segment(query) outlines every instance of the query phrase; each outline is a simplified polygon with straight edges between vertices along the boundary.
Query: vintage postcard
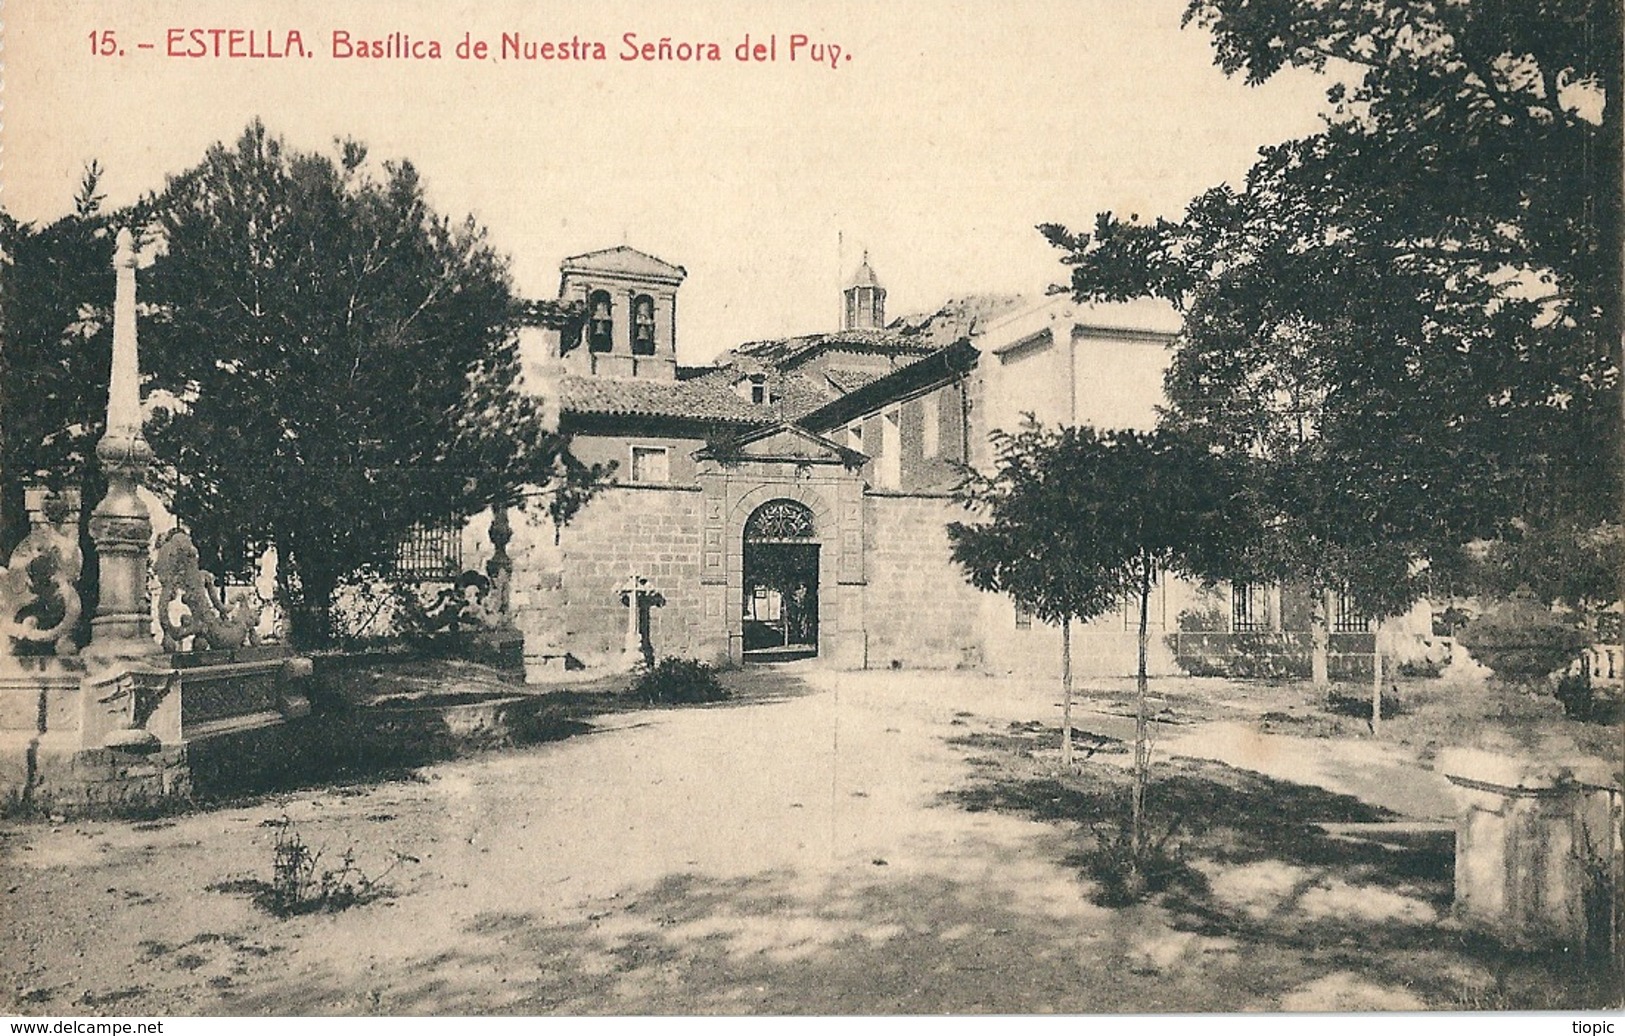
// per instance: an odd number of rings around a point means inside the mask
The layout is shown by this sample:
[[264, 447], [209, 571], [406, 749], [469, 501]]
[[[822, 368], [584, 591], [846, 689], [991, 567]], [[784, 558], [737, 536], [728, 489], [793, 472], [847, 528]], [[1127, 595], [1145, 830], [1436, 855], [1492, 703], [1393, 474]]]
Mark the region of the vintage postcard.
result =
[[0, 597], [0, 999], [17, 1019], [365, 1016], [1068, 1015], [1325, 1016], [1363, 1026], [1371, 1012], [1606, 1034], [1622, 1004], [1619, 512], [1619, 10], [1586, 0], [1501, 5], [1210, 0], [704, 0], [6, 0], [2, 23]]

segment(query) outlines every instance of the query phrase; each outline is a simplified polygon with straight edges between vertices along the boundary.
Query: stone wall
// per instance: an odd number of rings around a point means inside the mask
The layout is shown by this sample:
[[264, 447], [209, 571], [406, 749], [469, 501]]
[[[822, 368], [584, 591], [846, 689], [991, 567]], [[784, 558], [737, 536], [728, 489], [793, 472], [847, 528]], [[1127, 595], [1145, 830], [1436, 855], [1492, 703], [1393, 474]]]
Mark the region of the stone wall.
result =
[[622, 435], [578, 435], [572, 441], [572, 454], [584, 464], [607, 464], [612, 462], [617, 466], [613, 478], [616, 483], [633, 483], [631, 452], [633, 446], [662, 448], [667, 451], [668, 477], [665, 483], [676, 486], [694, 485], [696, 468], [694, 453], [706, 445], [703, 439], [629, 433]]
[[946, 524], [963, 518], [965, 512], [946, 496], [870, 492], [864, 496], [866, 539], [865, 543], [867, 668], [951, 668], [980, 666], [983, 658], [981, 616], [982, 594], [967, 583], [961, 570], [951, 560]]
[[[1060, 628], [1020, 612], [1008, 596], [988, 594], [983, 608], [988, 672], [1057, 680], [1061, 674], [1062, 640]], [[1092, 619], [1075, 621], [1072, 630], [1072, 665], [1075, 678], [1135, 676], [1138, 668], [1138, 602], [1131, 599]], [[1172, 648], [1166, 635], [1171, 618], [1195, 592], [1191, 585], [1176, 579], [1164, 579], [1154, 586], [1148, 606], [1147, 673], [1153, 677], [1179, 674]]]
[[[1173, 635], [1179, 667], [1186, 673], [1197, 676], [1229, 676], [1243, 678], [1308, 678], [1311, 674], [1312, 635], [1305, 631], [1271, 632], [1181, 632]], [[1331, 633], [1328, 642], [1328, 675], [1335, 680], [1370, 680], [1375, 636], [1369, 633]]]
[[692, 487], [620, 487], [606, 488], [560, 531], [558, 548], [551, 549], [551, 525], [545, 521], [528, 521], [516, 529], [516, 605], [518, 624], [526, 634], [527, 666], [533, 666], [545, 642], [550, 652], [590, 666], [617, 664], [622, 657], [629, 614], [619, 591], [631, 574], [644, 576], [661, 601], [649, 609], [648, 632], [655, 656], [709, 657], [715, 650], [702, 635], [703, 604], [700, 592], [701, 494]]

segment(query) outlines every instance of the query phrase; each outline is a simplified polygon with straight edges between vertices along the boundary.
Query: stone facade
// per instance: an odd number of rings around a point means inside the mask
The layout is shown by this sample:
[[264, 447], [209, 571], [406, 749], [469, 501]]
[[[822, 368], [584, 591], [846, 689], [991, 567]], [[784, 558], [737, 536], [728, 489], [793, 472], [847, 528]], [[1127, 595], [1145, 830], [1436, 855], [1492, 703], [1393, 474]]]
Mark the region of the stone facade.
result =
[[603, 491], [558, 533], [558, 544], [553, 543], [553, 526], [540, 509], [530, 509], [516, 525], [514, 603], [517, 624], [526, 637], [526, 666], [534, 678], [545, 679], [549, 665], [561, 673], [568, 664], [587, 666], [620, 665], [630, 618], [621, 590], [632, 575], [643, 576], [654, 594], [642, 623], [657, 654], [715, 658], [715, 643], [707, 644], [702, 633], [703, 605], [699, 589], [701, 496], [696, 486], [614, 486]]
[[965, 517], [965, 511], [944, 495], [871, 492], [863, 497], [869, 536], [866, 552], [869, 581], [865, 612], [867, 620], [867, 665], [871, 668], [978, 668], [984, 663], [983, 595], [967, 583], [962, 572], [951, 560], [946, 525]]
[[[1014, 299], [961, 300], [928, 317], [886, 323], [883, 290], [867, 261], [849, 283], [842, 330], [740, 345], [706, 369], [675, 366], [677, 293], [683, 269], [624, 246], [567, 259], [561, 281], [561, 302], [585, 305], [585, 327], [533, 339], [526, 356], [527, 383], [557, 403], [558, 424], [583, 462], [616, 465], [614, 483], [553, 538], [551, 527], [518, 530], [514, 600], [531, 678], [547, 680], [572, 668], [630, 665], [640, 654], [734, 660], [775, 647], [767, 614], [777, 614], [784, 642], [837, 667], [965, 667], [1048, 676], [1059, 667], [1059, 631], [1020, 616], [1008, 599], [973, 590], [951, 558], [946, 524], [968, 517], [948, 496], [968, 465], [990, 467], [989, 432], [1017, 428], [1028, 412], [1050, 423], [1145, 428], [1153, 424], [1178, 318], [1170, 309], [1143, 304], [1081, 306], [1051, 297], [1023, 307]], [[1137, 667], [1137, 614], [1125, 609], [1074, 626], [1074, 663], [1079, 674], [1128, 674]], [[1150, 671], [1177, 673], [1171, 634], [1198, 589], [1171, 580], [1156, 589], [1150, 624]], [[776, 501], [804, 509], [809, 527], [778, 556], [767, 541], [748, 546], [745, 528], [756, 509]], [[628, 332], [640, 297], [654, 301], [653, 356], [633, 360]], [[770, 556], [795, 557], [795, 584], [784, 595], [761, 582]], [[643, 579], [652, 604], [635, 626], [625, 590], [633, 576]]]
[[582, 306], [584, 318], [579, 342], [569, 342], [561, 352], [567, 369], [575, 373], [620, 377], [639, 377], [665, 381], [676, 381], [676, 290], [686, 275], [685, 270], [623, 245], [566, 259], [561, 270], [560, 301]]
[[695, 487], [609, 487], [563, 529], [554, 548], [548, 522], [522, 521], [516, 564], [515, 602], [521, 628], [527, 635], [527, 667], [536, 681], [577, 668], [624, 666], [629, 614], [623, 590], [630, 575], [643, 576], [655, 596], [640, 630], [653, 654], [738, 662], [744, 658], [745, 523], [762, 504], [788, 500], [804, 505], [813, 515], [818, 561], [818, 656], [836, 667], [956, 668], [981, 665], [983, 598], [950, 561], [946, 525], [963, 513], [944, 495], [869, 492], [854, 472], [835, 464], [785, 473], [772, 463], [746, 460], [727, 465], [704, 462]]
[[705, 587], [707, 623], [720, 621], [726, 632], [726, 657], [736, 662], [744, 659], [745, 525], [757, 508], [778, 500], [795, 501], [812, 512], [814, 544], [818, 547], [818, 655], [841, 668], [863, 667], [865, 565], [863, 487], [852, 467], [835, 454], [808, 452], [798, 459], [791, 453], [799, 436], [780, 433], [758, 442], [759, 451], [730, 461], [712, 460], [700, 473], [705, 498], [703, 583]]

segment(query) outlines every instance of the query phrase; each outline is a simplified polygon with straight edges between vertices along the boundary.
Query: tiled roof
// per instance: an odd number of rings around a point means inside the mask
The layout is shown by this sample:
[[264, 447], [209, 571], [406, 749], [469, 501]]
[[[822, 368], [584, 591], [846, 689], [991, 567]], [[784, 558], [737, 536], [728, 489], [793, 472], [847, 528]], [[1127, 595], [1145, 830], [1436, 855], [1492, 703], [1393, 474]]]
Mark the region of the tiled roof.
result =
[[736, 395], [726, 381], [702, 378], [685, 381], [661, 381], [644, 378], [616, 378], [574, 375], [561, 378], [558, 386], [561, 411], [565, 413], [656, 417], [751, 425], [773, 421], [776, 415], [769, 407], [752, 404]]
[[830, 367], [823, 372], [825, 378], [837, 392], [843, 394], [851, 392], [885, 376], [890, 371], [880, 371], [869, 369]]
[[872, 411], [906, 393], [961, 375], [974, 369], [979, 353], [968, 339], [961, 339], [925, 356], [911, 358], [890, 371], [879, 372], [865, 384], [841, 394], [831, 393], [831, 398], [820, 407], [803, 410], [795, 418], [814, 431], [826, 429]]
[[[933, 345], [915, 336], [886, 329], [853, 329], [843, 331], [800, 336], [789, 338], [746, 343], [732, 350], [732, 354], [747, 356], [773, 366], [784, 367], [818, 351], [843, 349], [891, 354], [906, 353], [921, 355], [932, 351]], [[726, 365], [731, 355], [726, 353], [718, 362]]]
[[779, 378], [777, 389], [781, 402], [782, 412], [787, 420], [798, 420], [807, 413], [820, 408], [841, 395], [819, 371], [790, 371]]
[[777, 402], [772, 411], [786, 420], [794, 421], [804, 414], [823, 407], [843, 394], [824, 375], [823, 371], [791, 369], [785, 372], [757, 362], [749, 357], [734, 357], [724, 366], [711, 369], [696, 379], [695, 383], [732, 394], [732, 387], [739, 379], [759, 372], [767, 375], [767, 387]]
[[[566, 376], [559, 381], [560, 405], [562, 413], [648, 417], [752, 425], [781, 421], [795, 421], [938, 352], [940, 346], [918, 330], [858, 329], [747, 343], [719, 357], [713, 368], [685, 369], [679, 381], [591, 376]], [[882, 371], [849, 366], [807, 365], [803, 362], [827, 351], [849, 351], [890, 357], [892, 366]], [[766, 374], [773, 404], [751, 404], [735, 392], [735, 383], [753, 374]]]
[[933, 352], [935, 347], [925, 339], [893, 330], [856, 329], [747, 343], [719, 357], [715, 367], [699, 375], [694, 382], [707, 383], [729, 390], [735, 381], [750, 374], [767, 373], [771, 391], [777, 399], [776, 413], [791, 422], [822, 408], [843, 395], [885, 376], [888, 370], [867, 370], [846, 366], [820, 368], [803, 365], [807, 361], [826, 351], [848, 351], [892, 357], [894, 364], [907, 365]]

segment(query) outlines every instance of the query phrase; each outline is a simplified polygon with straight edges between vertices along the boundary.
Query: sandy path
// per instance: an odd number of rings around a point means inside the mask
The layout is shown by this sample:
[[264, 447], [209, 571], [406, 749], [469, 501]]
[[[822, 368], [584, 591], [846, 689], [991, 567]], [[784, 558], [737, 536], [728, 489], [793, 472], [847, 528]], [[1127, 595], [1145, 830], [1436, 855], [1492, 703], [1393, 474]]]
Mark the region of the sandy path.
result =
[[[1051, 694], [967, 676], [808, 673], [811, 694], [762, 703], [623, 714], [570, 741], [424, 768], [421, 780], [310, 793], [144, 825], [103, 821], [4, 828], [5, 989], [28, 1013], [635, 1013], [1223, 1010], [1278, 1007], [1283, 989], [1230, 942], [1169, 930], [1154, 907], [1112, 912], [1089, 904], [1077, 872], [1062, 863], [1077, 841], [1069, 829], [942, 804], [941, 793], [966, 783], [967, 761], [948, 736], [1048, 716]], [[352, 845], [360, 868], [377, 874], [397, 855], [390, 899], [332, 914], [273, 919], [218, 883], [269, 876], [274, 820], [284, 815], [330, 861]]]

